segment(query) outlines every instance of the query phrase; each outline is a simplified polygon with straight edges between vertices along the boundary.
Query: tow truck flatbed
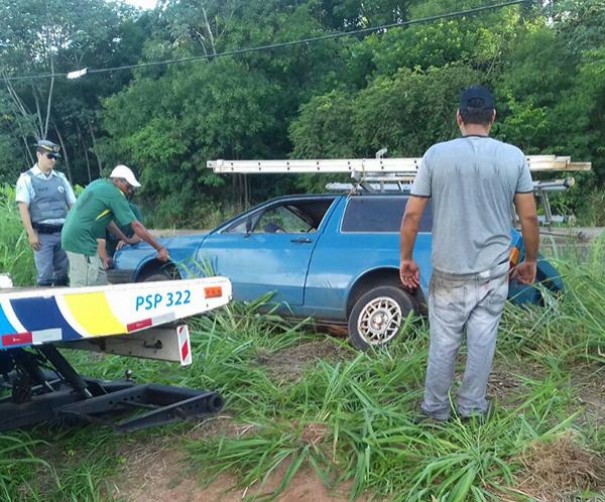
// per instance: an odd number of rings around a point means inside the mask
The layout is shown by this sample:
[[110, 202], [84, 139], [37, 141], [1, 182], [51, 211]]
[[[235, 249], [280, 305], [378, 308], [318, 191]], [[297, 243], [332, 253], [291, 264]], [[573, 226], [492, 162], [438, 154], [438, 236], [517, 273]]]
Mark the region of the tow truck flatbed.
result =
[[[200, 416], [221, 410], [223, 399], [215, 392], [171, 387], [152, 384], [140, 385], [129, 379], [116, 381], [101, 381], [83, 377], [65, 359], [58, 348], [85, 349], [129, 356], [176, 361], [185, 366], [192, 362], [188, 327], [178, 322], [188, 317], [204, 313], [227, 304], [232, 296], [231, 282], [223, 276], [179, 281], [165, 281], [80, 288], [60, 288], [0, 289], [0, 386], [11, 393], [0, 399], [0, 431], [26, 427], [42, 422], [64, 418], [68, 416], [91, 422], [102, 422], [122, 432], [168, 423], [178, 419]], [[134, 410], [147, 412], [117, 424], [106, 417]]]
[[52, 342], [70, 342], [99, 337], [125, 335], [193, 316], [227, 304], [231, 296], [231, 285], [227, 278], [215, 277], [213, 278], [178, 281], [166, 281], [78, 288], [40, 288], [0, 290], [0, 349], [32, 346]]

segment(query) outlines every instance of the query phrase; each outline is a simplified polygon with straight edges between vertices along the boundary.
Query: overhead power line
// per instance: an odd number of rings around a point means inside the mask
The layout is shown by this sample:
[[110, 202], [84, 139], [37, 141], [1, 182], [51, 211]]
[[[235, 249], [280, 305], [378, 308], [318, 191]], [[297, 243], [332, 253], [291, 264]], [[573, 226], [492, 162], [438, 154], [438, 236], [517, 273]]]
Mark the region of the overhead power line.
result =
[[159, 61], [155, 61], [104, 68], [88, 68], [65, 73], [49, 73], [25, 76], [5, 77], [4, 81], [11, 81], [54, 78], [61, 77], [74, 78], [73, 74], [94, 74], [109, 73], [127, 70], [208, 60], [221, 57], [240, 55], [313, 43], [321, 41], [366, 34], [374, 32], [385, 31], [392, 28], [431, 23], [435, 21], [460, 18], [524, 3], [532, 3], [534, 0], [513, 0], [504, 3], [489, 5], [416, 19], [360, 29], [351, 31], [334, 33], [286, 42], [277, 43], [259, 46], [226, 51], [211, 55], [195, 56]]

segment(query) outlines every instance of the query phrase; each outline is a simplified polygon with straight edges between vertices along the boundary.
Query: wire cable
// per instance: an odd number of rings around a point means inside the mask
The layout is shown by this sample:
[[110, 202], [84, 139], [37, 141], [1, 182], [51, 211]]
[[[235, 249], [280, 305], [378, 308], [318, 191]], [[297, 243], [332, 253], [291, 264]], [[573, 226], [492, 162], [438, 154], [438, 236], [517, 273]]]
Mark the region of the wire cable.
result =
[[[383, 31], [397, 27], [405, 27], [417, 24], [425, 24], [440, 20], [451, 19], [473, 15], [510, 6], [526, 3], [532, 3], [533, 0], [512, 0], [504, 3], [484, 6], [411, 20], [371, 27], [345, 32], [334, 33], [286, 42], [265, 45], [226, 51], [212, 55], [194, 56], [176, 59], [139, 63], [105, 68], [87, 69], [85, 74], [98, 74], [143, 68], [215, 59], [220, 57], [233, 56], [306, 44], [322, 41]], [[67, 77], [68, 73], [48, 73], [28, 76], [6, 77], [2, 80], [11, 81], [41, 79], [61, 77]]]

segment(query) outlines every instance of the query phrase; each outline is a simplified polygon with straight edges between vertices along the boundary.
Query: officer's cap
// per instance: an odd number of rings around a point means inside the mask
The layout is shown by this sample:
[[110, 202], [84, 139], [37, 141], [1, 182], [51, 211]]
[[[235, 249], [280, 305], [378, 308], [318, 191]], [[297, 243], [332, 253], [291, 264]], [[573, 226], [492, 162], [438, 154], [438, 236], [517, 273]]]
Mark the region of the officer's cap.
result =
[[59, 156], [60, 146], [48, 140], [39, 140], [36, 144], [36, 150], [40, 152], [51, 153]]

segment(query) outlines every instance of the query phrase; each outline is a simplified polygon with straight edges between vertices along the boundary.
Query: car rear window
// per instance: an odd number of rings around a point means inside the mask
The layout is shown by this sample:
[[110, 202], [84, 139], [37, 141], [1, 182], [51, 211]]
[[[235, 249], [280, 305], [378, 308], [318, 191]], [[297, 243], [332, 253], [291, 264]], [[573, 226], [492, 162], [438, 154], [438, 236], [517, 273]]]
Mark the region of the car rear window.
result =
[[[359, 196], [350, 198], [348, 202], [341, 228], [342, 232], [372, 232], [376, 233], [399, 232], [401, 221], [408, 197], [400, 196]], [[419, 232], [430, 232], [432, 227], [432, 213], [430, 200], [424, 212], [419, 228]]]

